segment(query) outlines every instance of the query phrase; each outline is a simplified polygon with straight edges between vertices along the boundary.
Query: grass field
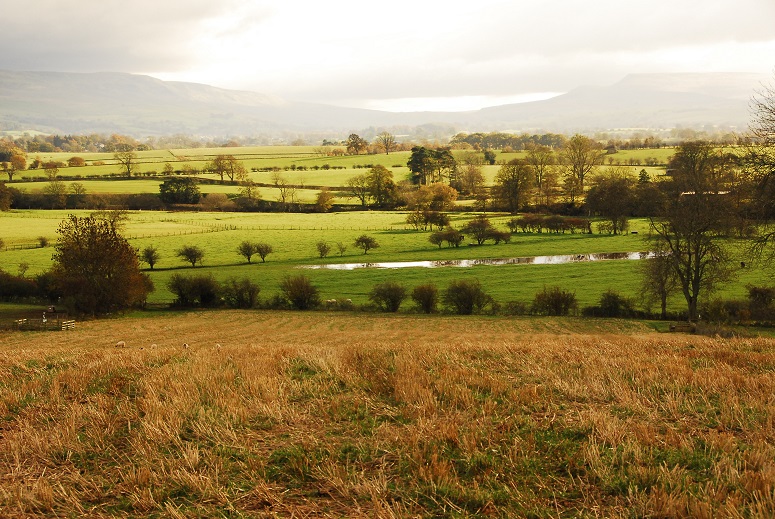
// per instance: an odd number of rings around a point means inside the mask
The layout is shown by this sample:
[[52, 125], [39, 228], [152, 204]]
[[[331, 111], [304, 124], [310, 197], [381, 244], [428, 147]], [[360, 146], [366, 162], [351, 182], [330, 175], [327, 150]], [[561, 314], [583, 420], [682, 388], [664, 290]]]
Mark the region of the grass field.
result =
[[[378, 164], [388, 167], [393, 173], [396, 181], [407, 179], [410, 172], [406, 165], [411, 152], [395, 152], [388, 155], [326, 156], [318, 153], [319, 147], [305, 146], [259, 146], [255, 147], [154, 150], [137, 152], [138, 160], [137, 174], [141, 176], [150, 172], [162, 172], [166, 162], [179, 170], [191, 167], [201, 171], [217, 154], [231, 154], [238, 158], [249, 172], [249, 178], [257, 183], [272, 184], [272, 172], [259, 171], [263, 168], [281, 168], [283, 176], [290, 184], [339, 188], [346, 185], [348, 179], [369, 170], [365, 167]], [[87, 166], [59, 168], [58, 178], [68, 184], [73, 181], [81, 183], [89, 194], [158, 193], [159, 180], [153, 179], [130, 181], [99, 178], [106, 175], [116, 175], [121, 172], [112, 153], [58, 153], [31, 153], [28, 160], [55, 161], [66, 162], [70, 157], [79, 156], [86, 160]], [[610, 161], [624, 162], [654, 158], [663, 165], [675, 151], [672, 147], [652, 150], [625, 150], [606, 156], [606, 164]], [[31, 192], [43, 189], [44, 183], [34, 181], [47, 179], [45, 170], [27, 170], [17, 174], [13, 187]], [[201, 190], [205, 193], [214, 192], [236, 194], [240, 188], [233, 186], [218, 186], [202, 185]], [[492, 185], [500, 165], [487, 165], [482, 167], [486, 185]], [[631, 166], [634, 175], [645, 168], [653, 178], [664, 174], [664, 167]], [[525, 152], [497, 153], [498, 164], [516, 158], [524, 158]], [[311, 202], [317, 193], [315, 189], [304, 189], [299, 191], [302, 201]], [[276, 191], [267, 188], [261, 190], [261, 199], [277, 200]], [[467, 151], [455, 150], [454, 154], [460, 159]], [[285, 170], [302, 166], [305, 170]]]
[[[71, 332], [0, 333], [0, 505], [3, 517], [556, 517], [669, 518], [772, 517], [775, 512], [775, 432], [772, 419], [775, 388], [775, 343], [770, 339], [716, 339], [678, 334], [656, 334], [642, 324], [608, 320], [471, 318], [224, 311], [82, 322]], [[122, 339], [129, 348], [112, 347]]]
[[[646, 220], [634, 220], [631, 227], [640, 234], [623, 236], [568, 234], [515, 234], [509, 244], [437, 248], [428, 241], [429, 232], [412, 230], [405, 222], [405, 212], [358, 212], [316, 214], [250, 213], [190, 213], [132, 212], [123, 234], [140, 250], [150, 245], [158, 249], [161, 258], [151, 276], [156, 288], [148, 300], [153, 303], [169, 303], [175, 298], [166, 287], [172, 274], [211, 274], [219, 280], [247, 277], [260, 285], [264, 299], [275, 294], [283, 277], [304, 272], [318, 286], [324, 299], [351, 299], [357, 304], [367, 304], [369, 291], [377, 283], [392, 279], [411, 287], [430, 281], [443, 288], [455, 279], [478, 279], [486, 290], [500, 303], [519, 301], [527, 303], [545, 286], [557, 285], [575, 292], [581, 306], [594, 305], [606, 290], [612, 289], [641, 303], [639, 262], [626, 260], [558, 265], [529, 265], [386, 269], [357, 269], [352, 271], [300, 270], [303, 266], [330, 263], [346, 263], [507, 258], [533, 256], [642, 251], [649, 250], [645, 239], [648, 229]], [[38, 236], [45, 236], [54, 245], [58, 223], [71, 211], [13, 211], [0, 214], [0, 230], [8, 250], [0, 251], [0, 261], [5, 270], [14, 273], [21, 263], [28, 264], [30, 276], [50, 268], [54, 247], [19, 249], [13, 247], [34, 247]], [[765, 265], [754, 265], [740, 271], [737, 279], [717, 294], [724, 297], [744, 299], [746, 284], [765, 285], [770, 274]], [[274, 251], [263, 264], [257, 256], [250, 265], [235, 250], [243, 240], [266, 242], [273, 246]], [[203, 266], [192, 268], [174, 254], [182, 245], [200, 246], [205, 252]], [[365, 255], [352, 244], [360, 234], [373, 235], [381, 246]], [[321, 239], [335, 248], [329, 257], [320, 260], [315, 245]], [[460, 228], [473, 214], [453, 213], [453, 225]], [[510, 216], [493, 214], [490, 220], [504, 230]], [[748, 261], [744, 247], [732, 243], [733, 252], [738, 260]], [[671, 301], [671, 309], [680, 310], [685, 304], [679, 295]], [[336, 251], [338, 241], [348, 246], [342, 257]]]

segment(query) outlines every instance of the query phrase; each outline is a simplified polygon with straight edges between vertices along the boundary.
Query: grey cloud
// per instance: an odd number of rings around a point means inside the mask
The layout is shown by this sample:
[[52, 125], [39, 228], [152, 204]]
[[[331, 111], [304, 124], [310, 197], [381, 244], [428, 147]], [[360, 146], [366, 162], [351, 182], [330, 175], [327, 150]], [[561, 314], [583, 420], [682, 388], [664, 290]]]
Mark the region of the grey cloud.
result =
[[175, 2], [152, 0], [134, 0], [130, 2], [111, 0], [69, 2], [65, 4], [54, 0], [36, 0], [29, 7], [23, 2], [15, 2], [4, 8], [3, 43], [4, 51], [0, 56], [0, 68], [39, 70], [91, 71], [100, 70], [160, 72], [182, 70], [196, 62], [197, 57], [191, 53], [189, 42], [196, 37], [206, 20], [233, 11], [240, 4], [236, 0], [218, 1], [191, 0], [183, 2]]

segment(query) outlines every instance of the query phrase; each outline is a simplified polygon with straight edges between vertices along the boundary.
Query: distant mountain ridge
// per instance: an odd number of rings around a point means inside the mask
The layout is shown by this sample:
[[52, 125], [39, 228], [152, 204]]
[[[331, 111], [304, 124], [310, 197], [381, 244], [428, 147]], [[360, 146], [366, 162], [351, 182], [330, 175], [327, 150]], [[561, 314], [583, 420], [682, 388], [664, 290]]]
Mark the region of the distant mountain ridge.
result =
[[633, 74], [612, 85], [580, 87], [562, 95], [543, 101], [498, 106], [470, 112], [422, 112], [398, 113], [297, 102], [254, 92], [223, 89], [204, 84], [164, 81], [147, 76], [110, 72], [84, 73], [0, 71], [0, 130], [36, 130], [53, 133], [121, 133], [139, 137], [180, 133], [199, 136], [280, 135], [289, 133], [330, 132], [335, 135], [370, 127], [413, 126], [436, 123], [451, 125], [459, 131], [542, 131], [565, 132], [603, 130], [617, 128], [658, 128], [716, 126], [744, 130], [749, 120], [748, 100], [768, 77], [757, 74]]

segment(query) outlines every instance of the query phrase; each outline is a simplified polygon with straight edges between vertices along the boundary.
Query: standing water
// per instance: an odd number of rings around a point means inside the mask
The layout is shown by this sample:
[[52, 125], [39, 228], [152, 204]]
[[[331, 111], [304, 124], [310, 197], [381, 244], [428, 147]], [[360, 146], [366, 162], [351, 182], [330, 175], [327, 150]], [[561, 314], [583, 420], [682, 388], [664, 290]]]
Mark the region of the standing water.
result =
[[611, 260], [640, 260], [654, 257], [654, 253], [648, 252], [616, 252], [612, 253], [600, 253], [565, 255], [541, 256], [523, 257], [496, 259], [444, 260], [391, 262], [357, 263], [311, 265], [302, 266], [299, 268], [316, 269], [351, 270], [365, 268], [385, 268], [389, 269], [406, 268], [470, 267], [480, 265], [490, 265], [494, 266], [530, 264], [535, 265], [550, 265]]

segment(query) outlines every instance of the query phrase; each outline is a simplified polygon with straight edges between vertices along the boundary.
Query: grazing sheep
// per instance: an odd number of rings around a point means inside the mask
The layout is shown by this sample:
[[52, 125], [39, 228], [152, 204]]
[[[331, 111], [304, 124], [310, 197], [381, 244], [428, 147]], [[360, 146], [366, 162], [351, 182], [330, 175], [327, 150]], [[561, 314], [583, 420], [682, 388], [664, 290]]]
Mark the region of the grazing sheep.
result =
[[216, 349], [221, 349], [221, 345], [220, 343], [216, 343], [215, 346]]
[[182, 347], [184, 348], [182, 349], [188, 349], [189, 347], [188, 343], [183, 343]]
[[115, 346], [117, 348], [126, 348], [126, 342], [122, 340], [117, 342], [116, 341]]
[[150, 345], [150, 348], [153, 349], [157, 348], [157, 347], [156, 343], [154, 343]]

